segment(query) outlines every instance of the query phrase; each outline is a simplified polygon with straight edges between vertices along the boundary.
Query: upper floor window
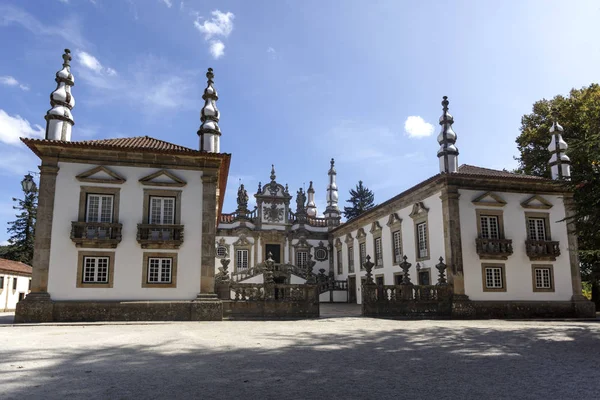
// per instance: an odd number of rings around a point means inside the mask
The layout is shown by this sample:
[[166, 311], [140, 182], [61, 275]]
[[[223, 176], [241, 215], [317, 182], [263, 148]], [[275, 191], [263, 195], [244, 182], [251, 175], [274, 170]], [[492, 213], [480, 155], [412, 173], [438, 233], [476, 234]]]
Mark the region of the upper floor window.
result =
[[481, 238], [486, 239], [500, 239], [499, 226], [499, 221], [498, 216], [492, 215], [480, 215], [480, 234]]
[[402, 260], [402, 254], [401, 235], [401, 231], [400, 230], [392, 232], [393, 248], [394, 263], [400, 263]]
[[16, 277], [14, 277], [13, 280], [13, 285], [12, 289], [15, 290], [17, 289], [18, 278]]
[[349, 273], [353, 273], [354, 271], [354, 253], [353, 246], [348, 246], [348, 263]]
[[363, 270], [364, 270], [364, 264], [366, 261], [366, 243], [362, 242], [364, 243], [360, 243], [359, 248], [359, 253], [360, 269]]
[[296, 265], [299, 267], [306, 267], [307, 263], [308, 256], [308, 252], [306, 251], [296, 251]]
[[175, 197], [166, 197], [150, 196], [150, 200], [149, 221], [150, 224], [167, 225], [174, 224], [175, 218]]
[[341, 249], [340, 251], [339, 249], [337, 252], [337, 273], [339, 274], [343, 274], [342, 254], [342, 253]]
[[548, 239], [548, 236], [546, 230], [546, 218], [528, 217], [527, 221], [528, 231], [528, 236], [529, 240], [544, 241]]
[[4, 278], [5, 280], [4, 276], [0, 276], [0, 289], [1, 291], [4, 287]]
[[427, 222], [421, 222], [416, 225], [417, 235], [417, 240], [418, 258], [422, 259], [428, 257], [428, 247], [427, 226]]
[[381, 237], [377, 237], [379, 238], [375, 238], [374, 242], [375, 252], [375, 267], [379, 267], [383, 266], [383, 259], [382, 242]]
[[239, 272], [239, 270], [244, 270], [248, 269], [249, 250], [243, 249], [239, 249], [237, 250], [236, 251], [236, 268]]
[[110, 195], [96, 194], [87, 194], [86, 222], [90, 222], [111, 223], [113, 220], [113, 206], [114, 196]]

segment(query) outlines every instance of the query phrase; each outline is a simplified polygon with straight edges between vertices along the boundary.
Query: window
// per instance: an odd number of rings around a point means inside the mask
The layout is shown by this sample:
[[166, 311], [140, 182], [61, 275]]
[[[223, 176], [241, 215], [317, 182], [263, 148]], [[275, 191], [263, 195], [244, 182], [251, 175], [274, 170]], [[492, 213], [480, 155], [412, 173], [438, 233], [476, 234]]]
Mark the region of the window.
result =
[[348, 263], [349, 273], [354, 273], [354, 253], [353, 246], [348, 246]]
[[13, 284], [12, 289], [15, 290], [17, 289], [18, 278], [16, 277], [14, 277], [13, 280]]
[[401, 231], [397, 230], [392, 233], [393, 246], [393, 250], [394, 264], [399, 264], [402, 260], [401, 236]]
[[28, 288], [28, 290], [31, 290], [32, 284], [32, 279], [29, 279]]
[[82, 279], [82, 283], [108, 283], [109, 279], [109, 264], [110, 262], [109, 257], [84, 257], [83, 259], [84, 267]]
[[502, 292], [506, 291], [505, 274], [505, 268], [503, 264], [482, 264], [482, 270], [483, 292], [491, 292], [498, 291]]
[[148, 259], [148, 266], [147, 283], [171, 283], [172, 277], [172, 264], [173, 260], [170, 258], [155, 258], [153, 257]]
[[244, 249], [245, 250], [239, 250], [239, 248], [236, 252], [236, 270], [244, 270], [248, 269], [248, 265], [249, 251]]
[[296, 251], [296, 266], [304, 268], [307, 265], [308, 253], [307, 251]]
[[112, 195], [92, 194], [88, 194], [87, 199], [86, 216], [85, 221], [90, 222], [111, 223], [113, 220], [113, 204], [114, 198]]
[[150, 205], [149, 224], [153, 224], [166, 225], [174, 224], [175, 218], [175, 197], [164, 197], [150, 196]]
[[4, 287], [4, 278], [5, 280], [4, 276], [0, 276], [0, 289], [1, 291]]
[[375, 257], [375, 267], [382, 267], [383, 265], [383, 259], [382, 242], [381, 237], [379, 237], [374, 239]]
[[480, 215], [480, 237], [486, 239], [500, 239], [499, 227], [498, 216], [486, 215]]
[[341, 249], [340, 251], [339, 249], [337, 252], [337, 272], [339, 275], [343, 274], [342, 254], [342, 253]]
[[418, 272], [418, 284], [421, 285], [430, 285], [430, 271], [428, 270], [422, 270]]
[[545, 218], [539, 218], [529, 217], [527, 222], [528, 224], [528, 236], [529, 240], [542, 241], [547, 240], [546, 229], [546, 222]]
[[218, 245], [220, 246], [217, 246], [216, 253], [217, 257], [223, 258], [224, 257], [227, 255], [227, 247], [222, 245]]
[[[78, 252], [78, 253], [78, 259], [76, 285], [77, 288], [113, 288], [115, 252], [83, 251]], [[31, 290], [31, 279], [28, 286]]]
[[144, 288], [176, 288], [177, 278], [177, 253], [157, 252], [143, 252], [142, 271], [142, 279], [141, 286]]
[[362, 270], [366, 269], [364, 267], [364, 265], [366, 261], [366, 242], [365, 244], [364, 242], [359, 244], [359, 253], [360, 269]]
[[427, 226], [427, 222], [421, 222], [416, 225], [417, 237], [417, 242], [418, 258], [423, 259], [428, 257], [428, 247]]
[[554, 292], [553, 266], [552, 265], [533, 265], [532, 268], [533, 292]]

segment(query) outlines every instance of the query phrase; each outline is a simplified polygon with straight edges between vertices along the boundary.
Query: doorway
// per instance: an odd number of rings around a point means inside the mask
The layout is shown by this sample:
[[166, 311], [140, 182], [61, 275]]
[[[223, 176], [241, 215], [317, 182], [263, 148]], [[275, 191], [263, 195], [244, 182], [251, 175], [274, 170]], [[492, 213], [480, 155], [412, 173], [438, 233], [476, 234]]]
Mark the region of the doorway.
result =
[[273, 261], [278, 264], [281, 263], [281, 245], [279, 244], [265, 244], [265, 260], [269, 259], [268, 258], [268, 254], [271, 253]]
[[357, 300], [356, 293], [356, 278], [357, 277], [353, 276], [352, 277], [348, 277], [348, 303], [356, 304]]

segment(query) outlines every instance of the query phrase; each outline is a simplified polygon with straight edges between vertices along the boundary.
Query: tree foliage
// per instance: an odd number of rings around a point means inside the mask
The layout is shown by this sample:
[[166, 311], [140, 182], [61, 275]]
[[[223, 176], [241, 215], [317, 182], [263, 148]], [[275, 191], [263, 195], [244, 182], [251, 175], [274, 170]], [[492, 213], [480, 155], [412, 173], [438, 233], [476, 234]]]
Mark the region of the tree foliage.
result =
[[4, 248], [3, 258], [22, 262], [31, 265], [33, 260], [34, 236], [34, 229], [36, 220], [37, 204], [37, 190], [29, 193], [24, 193], [23, 199], [12, 198], [17, 205], [12, 207], [19, 212], [16, 215], [17, 219], [8, 223], [9, 227], [7, 231], [10, 235], [8, 246]]
[[567, 98], [559, 95], [550, 100], [545, 99], [535, 102], [532, 113], [522, 116], [521, 134], [516, 140], [520, 154], [519, 160], [519, 172], [539, 176], [550, 177], [549, 159], [550, 155], [547, 148], [551, 141], [550, 128], [555, 118], [563, 127], [562, 136], [569, 146], [567, 153], [571, 160], [571, 180], [564, 183], [574, 190], [575, 214], [572, 220], [575, 224], [578, 237], [583, 278], [596, 281], [600, 280], [600, 197], [600, 84], [591, 84], [590, 86], [572, 90]]
[[343, 211], [345, 218], [350, 219], [354, 218], [375, 206], [374, 200], [374, 196], [373, 192], [363, 185], [363, 181], [359, 181], [355, 189], [351, 189], [349, 192], [350, 194], [350, 199], [345, 202], [349, 203], [353, 206], [348, 207], [344, 207], [344, 211]]

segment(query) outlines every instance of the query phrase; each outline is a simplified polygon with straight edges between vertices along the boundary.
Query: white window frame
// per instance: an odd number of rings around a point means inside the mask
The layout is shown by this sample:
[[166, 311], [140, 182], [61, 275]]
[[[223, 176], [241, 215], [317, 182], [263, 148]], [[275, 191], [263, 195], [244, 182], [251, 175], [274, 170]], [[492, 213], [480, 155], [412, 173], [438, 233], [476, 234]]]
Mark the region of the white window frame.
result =
[[363, 242], [359, 243], [359, 256], [360, 266], [360, 270], [365, 270], [364, 265], [366, 261], [366, 257], [367, 253], [366, 248], [366, 242]]
[[394, 258], [394, 264], [398, 264], [402, 262], [402, 245], [401, 240], [402, 236], [400, 230], [395, 230], [392, 234]]
[[305, 250], [296, 250], [296, 266], [298, 267], [305, 268], [308, 264], [308, 256], [309, 252]]
[[[110, 279], [110, 257], [100, 256], [84, 256], [83, 260], [82, 283], [87, 284], [108, 284]], [[101, 271], [100, 261], [106, 264], [101, 267], [105, 271]], [[105, 280], [100, 280], [99, 278], [101, 275], [105, 275]], [[89, 260], [93, 265], [87, 265]], [[87, 272], [91, 269], [90, 273]], [[91, 276], [91, 279], [87, 278]]]
[[236, 249], [236, 271], [245, 270], [247, 270], [249, 266], [249, 250], [247, 249]]
[[481, 238], [486, 239], [500, 239], [500, 233], [499, 216], [495, 215], [480, 215], [480, 220]]
[[[176, 204], [177, 198], [172, 196], [149, 196], [149, 206], [148, 210], [149, 214], [148, 217], [149, 224], [158, 225], [173, 225], [176, 220]], [[158, 221], [154, 218], [153, 211], [153, 203], [156, 199], [160, 201], [160, 216], [158, 216]], [[167, 220], [165, 214], [167, 201], [172, 202], [172, 213], [171, 218]]]
[[343, 273], [343, 269], [342, 254], [342, 250], [340, 249], [336, 251], [337, 259], [337, 271], [338, 275], [344, 274]]
[[[535, 283], [535, 289], [553, 289], [552, 280], [552, 268], [546, 267], [534, 267]], [[544, 276], [544, 272], [547, 272], [546, 276]]]
[[496, 290], [505, 288], [505, 285], [503, 277], [503, 267], [484, 267], [485, 275], [485, 289], [494, 289]]
[[350, 273], [354, 272], [354, 252], [353, 247], [355, 246], [348, 246], [348, 261], [349, 273]]
[[[173, 275], [173, 259], [169, 257], [168, 258], [158, 257], [148, 257], [147, 274], [147, 284], [168, 284], [172, 283]], [[152, 271], [153, 263], [155, 263], [158, 265], [154, 265], [159, 269], [155, 272]], [[153, 280], [153, 274], [156, 274], [156, 280]], [[164, 278], [166, 274], [168, 278]], [[168, 274], [165, 272], [168, 271]]]
[[416, 224], [417, 236], [418, 241], [417, 245], [418, 253], [418, 258], [421, 259], [427, 258], [429, 255], [427, 231], [427, 221], [423, 221]]
[[383, 257], [382, 238], [377, 236], [374, 240], [375, 260], [375, 267], [382, 267], [383, 265]]
[[528, 231], [528, 236], [529, 240], [540, 241], [544, 241], [548, 239], [548, 234], [546, 224], [546, 218], [540, 217], [528, 217], [527, 221]]
[[[100, 223], [113, 223], [114, 206], [114, 195], [106, 194], [87, 193], [86, 204], [85, 222]], [[95, 218], [91, 218], [90, 212], [92, 209], [92, 199], [96, 198], [98, 199], [96, 210], [92, 210], [96, 213]], [[108, 220], [103, 220], [103, 207], [108, 203], [109, 205], [109, 216]]]

